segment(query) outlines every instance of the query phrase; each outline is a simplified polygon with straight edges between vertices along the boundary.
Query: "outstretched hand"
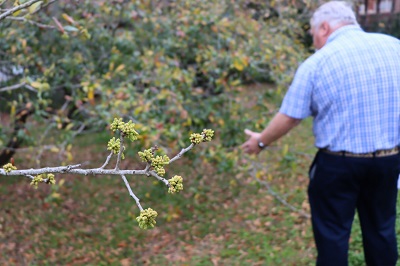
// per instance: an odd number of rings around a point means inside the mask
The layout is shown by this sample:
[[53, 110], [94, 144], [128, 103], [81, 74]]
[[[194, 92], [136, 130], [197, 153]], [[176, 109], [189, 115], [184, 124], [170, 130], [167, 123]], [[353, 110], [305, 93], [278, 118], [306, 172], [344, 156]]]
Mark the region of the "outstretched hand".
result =
[[246, 153], [251, 154], [256, 154], [260, 153], [262, 149], [258, 146], [258, 140], [261, 134], [261, 133], [250, 131], [252, 130], [246, 129], [245, 128], [244, 132], [249, 138], [246, 142], [241, 145], [242, 150]]

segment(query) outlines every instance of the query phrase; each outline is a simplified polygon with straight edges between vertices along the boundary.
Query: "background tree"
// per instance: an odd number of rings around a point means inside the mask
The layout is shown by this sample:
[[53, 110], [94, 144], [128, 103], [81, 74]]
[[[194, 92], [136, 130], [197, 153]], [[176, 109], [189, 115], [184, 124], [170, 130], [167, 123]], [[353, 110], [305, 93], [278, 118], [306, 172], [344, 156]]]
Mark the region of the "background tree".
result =
[[[224, 147], [231, 147], [240, 143], [239, 132], [249, 120], [240, 102], [232, 100], [242, 84], [268, 81], [282, 85], [287, 84], [299, 61], [305, 57], [304, 39], [305, 33], [301, 17], [308, 12], [306, 1], [290, 6], [291, 2], [237, 1], [122, 1], [28, 1], [34, 4], [3, 19], [0, 24], [1, 68], [4, 77], [0, 91], [1, 111], [10, 116], [8, 126], [3, 123], [0, 133], [3, 149], [0, 155], [1, 163], [6, 163], [19, 146], [35, 146], [40, 156], [44, 149], [58, 150], [68, 156], [68, 145], [76, 135], [83, 132], [103, 130], [114, 117], [122, 117], [135, 121], [142, 135], [140, 142], [143, 147], [155, 142], [161, 147], [167, 149], [176, 145], [183, 147], [182, 132], [198, 131], [205, 127], [216, 128]], [[7, 12], [13, 8], [14, 2], [2, 1], [1, 9]], [[148, 125], [156, 125], [157, 131], [152, 131]], [[36, 136], [34, 132], [39, 128], [41, 133]], [[262, 112], [272, 112], [264, 107]]]

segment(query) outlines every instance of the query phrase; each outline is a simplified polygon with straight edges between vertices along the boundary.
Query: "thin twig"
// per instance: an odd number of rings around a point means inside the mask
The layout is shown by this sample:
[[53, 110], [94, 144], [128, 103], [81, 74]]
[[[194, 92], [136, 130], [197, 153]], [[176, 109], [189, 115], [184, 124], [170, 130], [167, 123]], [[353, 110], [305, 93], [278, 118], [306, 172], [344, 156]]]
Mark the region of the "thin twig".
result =
[[165, 185], [169, 187], [169, 183], [168, 180], [167, 180], [164, 178], [160, 176], [155, 172], [153, 171], [149, 171], [148, 173], [156, 178], [160, 181], [164, 182]]
[[175, 161], [176, 160], [180, 159], [183, 155], [185, 153], [190, 150], [194, 147], [194, 146], [193, 142], [191, 145], [186, 148], [182, 149], [178, 154], [171, 159], [170, 159], [169, 163], [171, 163]]
[[124, 144], [124, 137], [122, 133], [120, 136], [120, 149], [118, 153], [117, 160], [115, 168], [115, 170], [118, 170], [119, 168], [119, 164], [120, 166], [121, 159], [124, 149], [123, 142]]
[[26, 177], [32, 180], [34, 179], [34, 176], [30, 175], [26, 175]]
[[[67, 145], [69, 142], [68, 138], [60, 145], [61, 149], [59, 153], [57, 154], [59, 154], [59, 158], [62, 159], [61, 155], [62, 156], [65, 152], [65, 149]], [[71, 139], [73, 139], [78, 135], [84, 130], [86, 125], [85, 124], [84, 122], [78, 129], [79, 130], [74, 131], [71, 137]]]
[[38, 28], [52, 29], [56, 30], [57, 28], [54, 26], [49, 25], [40, 23], [29, 19], [27, 19], [24, 17], [7, 17], [6, 19], [15, 21], [19, 21], [28, 23], [35, 26], [40, 27]]
[[126, 177], [124, 176], [126, 175], [121, 175], [122, 178], [128, 190], [130, 195], [135, 201], [141, 212], [143, 209], [140, 203], [140, 199], [137, 197], [136, 196], [133, 192], [128, 182]]
[[106, 166], [107, 166], [113, 154], [112, 150], [111, 152], [108, 156], [105, 162], [99, 169], [104, 169], [105, 167]]
[[14, 90], [18, 89], [22, 87], [26, 87], [26, 88], [35, 92], [37, 92], [37, 90], [36, 90], [31, 86], [25, 82], [22, 82], [22, 83], [9, 86], [1, 88], [0, 87], [0, 92], [2, 92]]
[[253, 161], [252, 162], [252, 173], [251, 175], [253, 178], [255, 180], [260, 184], [264, 185], [267, 189], [268, 191], [271, 195], [285, 206], [292, 210], [293, 211], [298, 213], [302, 216], [306, 218], [310, 218], [310, 215], [306, 213], [302, 210], [298, 208], [297, 208], [286, 201], [283, 197], [273, 190], [268, 182], [260, 180], [256, 177], [256, 173], [258, 169], [261, 169], [260, 165], [257, 163]]

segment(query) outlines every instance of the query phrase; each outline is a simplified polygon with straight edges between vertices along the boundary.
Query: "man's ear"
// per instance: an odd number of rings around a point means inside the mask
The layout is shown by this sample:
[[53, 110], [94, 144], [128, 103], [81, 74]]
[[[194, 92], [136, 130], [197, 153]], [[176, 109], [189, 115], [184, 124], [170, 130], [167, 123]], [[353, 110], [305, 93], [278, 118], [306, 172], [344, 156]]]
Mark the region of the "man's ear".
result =
[[328, 37], [330, 34], [331, 29], [330, 25], [327, 21], [323, 21], [320, 26], [321, 33], [323, 37]]

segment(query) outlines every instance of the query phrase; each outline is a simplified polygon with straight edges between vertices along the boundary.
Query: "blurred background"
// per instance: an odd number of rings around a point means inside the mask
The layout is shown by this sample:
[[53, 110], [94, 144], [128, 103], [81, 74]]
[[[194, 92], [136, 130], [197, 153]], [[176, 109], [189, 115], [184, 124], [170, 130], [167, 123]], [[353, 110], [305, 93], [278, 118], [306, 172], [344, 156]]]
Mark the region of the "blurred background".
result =
[[[308, 24], [312, 12], [322, 1], [177, 0], [97, 1], [62, 0], [28, 1], [1, 0], [0, 7], [0, 159], [1, 166], [13, 159], [18, 169], [75, 164], [81, 163], [83, 168], [101, 167], [108, 155], [107, 142], [113, 135], [108, 126], [115, 117], [133, 121], [140, 136], [137, 141], [127, 144], [121, 169], [144, 169], [144, 165], [137, 156], [137, 152], [157, 145], [160, 153], [172, 157], [190, 144], [189, 135], [209, 127], [216, 133], [214, 141], [197, 146], [181, 159], [166, 167], [166, 179], [178, 173], [184, 180], [184, 190], [179, 194], [171, 196], [163, 183], [146, 176], [128, 176], [129, 181], [144, 208], [151, 207], [158, 212], [156, 229], [140, 230], [135, 219], [139, 211], [119, 176], [96, 176], [56, 175], [57, 184], [51, 187], [44, 185], [35, 190], [24, 177], [0, 177], [0, 264], [5, 265], [244, 265], [314, 265], [315, 255], [306, 192], [308, 181], [307, 172], [315, 151], [311, 129], [311, 120], [307, 119], [290, 134], [256, 157], [242, 155], [238, 146], [245, 141], [244, 128], [261, 131], [276, 112], [299, 64], [314, 52]], [[365, 1], [352, 1], [361, 25], [364, 30], [400, 36], [400, 0]], [[363, 265], [362, 242], [358, 225], [353, 228], [349, 260], [352, 265]], [[5, 16], [11, 9], [26, 6]]]

